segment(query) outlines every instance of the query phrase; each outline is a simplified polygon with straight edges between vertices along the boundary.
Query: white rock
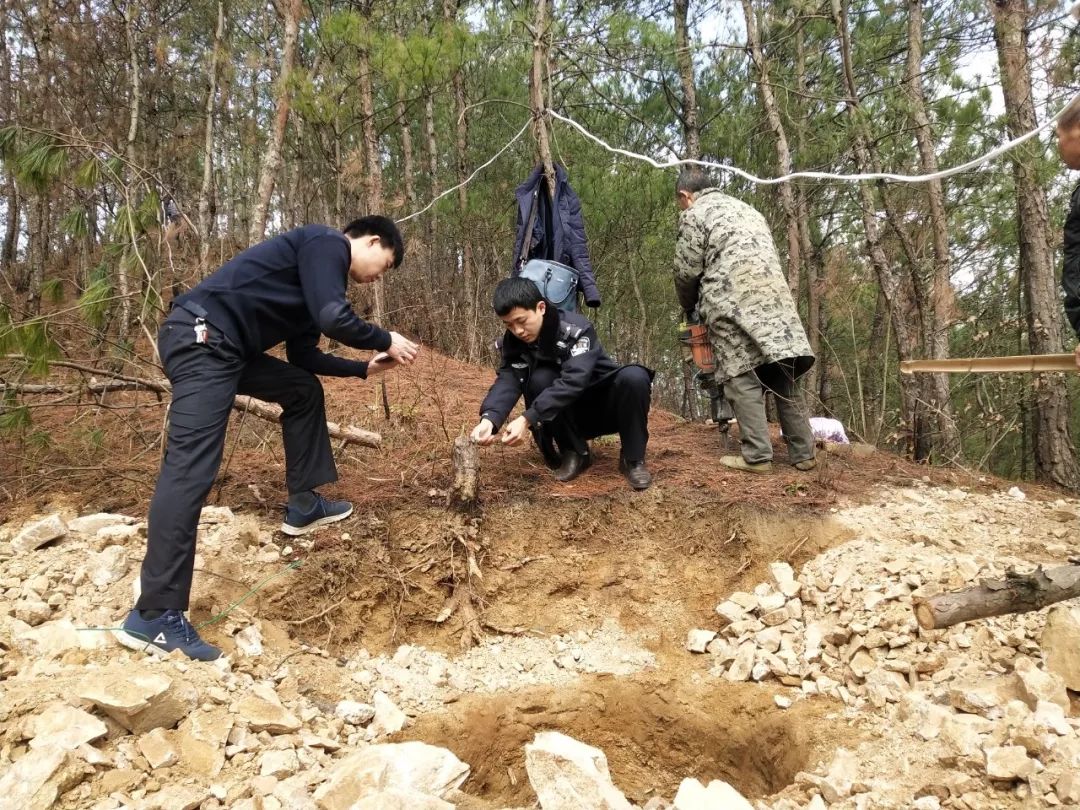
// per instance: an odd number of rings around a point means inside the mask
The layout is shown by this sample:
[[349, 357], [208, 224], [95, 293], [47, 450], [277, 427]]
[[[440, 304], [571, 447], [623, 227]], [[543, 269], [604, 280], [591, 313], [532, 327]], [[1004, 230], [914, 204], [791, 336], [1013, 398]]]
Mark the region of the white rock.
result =
[[1033, 722], [1037, 728], [1052, 731], [1060, 736], [1065, 736], [1071, 733], [1072, 729], [1061, 706], [1052, 702], [1040, 700], [1037, 704], [1033, 715]]
[[24, 554], [37, 549], [44, 545], [65, 535], [68, 530], [65, 523], [58, 514], [54, 514], [24, 527], [11, 541], [11, 547], [16, 554]]
[[754, 810], [753, 805], [728, 783], [720, 780], [711, 781], [707, 787], [702, 785], [697, 779], [687, 778], [682, 781], [674, 800], [673, 810]]
[[254, 732], [267, 731], [273, 734], [291, 733], [300, 729], [301, 723], [299, 719], [285, 708], [273, 688], [265, 684], [256, 684], [250, 691], [237, 705], [236, 709], [238, 714]]
[[858, 777], [858, 759], [852, 751], [840, 747], [836, 753], [827, 773], [820, 783], [823, 796], [830, 804], [838, 802], [851, 794], [853, 785]]
[[32, 750], [9, 767], [0, 777], [0, 795], [4, 802], [3, 807], [13, 810], [49, 810], [55, 806], [63, 793], [78, 783], [87, 775], [82, 764], [73, 753], [58, 747], [51, 746]]
[[538, 798], [542, 810], [631, 810], [631, 805], [622, 793], [612, 784], [606, 758], [603, 752], [558, 732], [539, 732], [525, 748], [526, 767], [530, 782]]
[[92, 582], [99, 587], [103, 587], [120, 580], [127, 574], [129, 567], [129, 559], [127, 550], [123, 547], [114, 545], [104, 549], [93, 559], [90, 577]]
[[53, 746], [72, 751], [85, 744], [103, 737], [107, 732], [107, 727], [101, 720], [82, 710], [63, 703], [58, 702], [49, 705], [40, 715], [36, 715], [29, 721], [27, 729], [31, 737], [30, 747], [34, 749]]
[[1080, 608], [1058, 605], [1049, 610], [1041, 639], [1041, 646], [1048, 671], [1061, 677], [1067, 687], [1074, 691], [1080, 691]]
[[1026, 499], [1026, 495], [1018, 486], [1014, 486], [1009, 489], [1007, 494], [1014, 499], [1022, 501]]
[[35, 599], [24, 599], [16, 603], [15, 608], [15, 617], [30, 626], [37, 626], [42, 624], [48, 620], [52, 614], [52, 609], [48, 604], [43, 601]]
[[739, 605], [729, 600], [716, 605], [715, 612], [729, 623], [734, 623], [747, 617], [747, 611]]
[[756, 645], [751, 641], [740, 645], [734, 659], [723, 676], [728, 680], [734, 682], [744, 682], [750, 678], [753, 668], [756, 651]]
[[691, 652], [700, 653], [706, 652], [707, 645], [717, 636], [715, 631], [700, 629], [693, 629], [689, 631], [686, 642], [686, 649]]
[[139, 750], [153, 769], [165, 768], [175, 764], [179, 759], [179, 754], [170, 737], [170, 733], [161, 728], [156, 728], [138, 738], [137, 745]]
[[230, 507], [206, 506], [201, 511], [199, 519], [199, 524], [214, 524], [227, 523], [233, 521], [235, 516]]
[[335, 715], [351, 725], [358, 726], [363, 725], [371, 721], [375, 715], [375, 708], [369, 704], [359, 702], [350, 700], [343, 700], [336, 705], [334, 711]]
[[198, 701], [198, 694], [194, 688], [180, 680], [175, 680], [159, 673], [127, 669], [91, 674], [78, 692], [79, 697], [95, 704], [128, 730], [137, 734], [159, 727], [172, 728], [194, 709]]
[[1061, 677], [1038, 668], [1034, 661], [1024, 656], [1017, 656], [1014, 666], [1016, 675], [1019, 681], [1019, 688], [1021, 695], [1030, 708], [1034, 709], [1039, 700], [1045, 700], [1060, 705], [1067, 714], [1070, 710], [1070, 701], [1066, 692], [1065, 684]]
[[261, 631], [257, 622], [245, 627], [235, 634], [234, 639], [238, 648], [246, 655], [250, 657], [258, 656], [263, 654], [263, 641]]
[[295, 751], [291, 749], [268, 751], [262, 755], [259, 761], [260, 776], [273, 776], [281, 780], [295, 774], [300, 768], [299, 760]]
[[130, 525], [136, 522], [135, 518], [120, 514], [102, 513], [98, 513], [75, 518], [67, 523], [68, 531], [90, 536], [95, 535], [101, 528], [117, 525]]
[[374, 716], [369, 728], [373, 734], [378, 736], [395, 733], [403, 728], [407, 720], [405, 713], [382, 691], [376, 691], [373, 696]]
[[313, 795], [320, 810], [351, 810], [359, 800], [379, 790], [405, 790], [444, 798], [452, 791], [460, 787], [469, 774], [469, 766], [445, 749], [414, 741], [404, 743], [372, 745], [361, 749], [339, 761], [332, 768], [329, 778]]
[[454, 810], [454, 805], [433, 796], [413, 791], [392, 789], [381, 791], [363, 798], [353, 805], [349, 810]]
[[987, 776], [992, 779], [1009, 780], [1020, 779], [1027, 780], [1035, 771], [1035, 762], [1027, 756], [1026, 750], [1021, 746], [1001, 746], [999, 747], [988, 747], [985, 751]]

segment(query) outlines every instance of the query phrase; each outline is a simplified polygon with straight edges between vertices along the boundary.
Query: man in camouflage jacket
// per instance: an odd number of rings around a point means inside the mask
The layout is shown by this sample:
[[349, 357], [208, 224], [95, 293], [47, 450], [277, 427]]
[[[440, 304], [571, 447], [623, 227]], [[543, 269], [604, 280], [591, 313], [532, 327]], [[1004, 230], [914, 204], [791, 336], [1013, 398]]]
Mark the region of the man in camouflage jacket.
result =
[[781, 267], [780, 261], [767, 221], [756, 209], [713, 188], [707, 174], [697, 166], [682, 170], [677, 183], [677, 197], [681, 210], [674, 273], [677, 296], [687, 314], [696, 309], [707, 325], [717, 364], [716, 379], [735, 413], [741, 437], [742, 456], [725, 456], [720, 461], [726, 466], [750, 472], [767, 473], [772, 471], [772, 447], [768, 433], [763, 392], [773, 391], [790, 461], [801, 471], [815, 467], [814, 439], [797, 379], [810, 368], [815, 360]]

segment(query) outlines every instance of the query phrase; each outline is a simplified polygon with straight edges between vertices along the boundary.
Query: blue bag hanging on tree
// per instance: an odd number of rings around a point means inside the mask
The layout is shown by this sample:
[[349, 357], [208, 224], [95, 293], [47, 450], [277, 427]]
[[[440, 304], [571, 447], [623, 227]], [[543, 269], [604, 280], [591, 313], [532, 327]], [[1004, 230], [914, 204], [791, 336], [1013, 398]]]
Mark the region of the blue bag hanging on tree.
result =
[[518, 276], [528, 279], [534, 283], [544, 297], [558, 308], [564, 311], [574, 312], [578, 311], [577, 300], [578, 272], [573, 268], [552, 260], [542, 259], [531, 259], [525, 263]]

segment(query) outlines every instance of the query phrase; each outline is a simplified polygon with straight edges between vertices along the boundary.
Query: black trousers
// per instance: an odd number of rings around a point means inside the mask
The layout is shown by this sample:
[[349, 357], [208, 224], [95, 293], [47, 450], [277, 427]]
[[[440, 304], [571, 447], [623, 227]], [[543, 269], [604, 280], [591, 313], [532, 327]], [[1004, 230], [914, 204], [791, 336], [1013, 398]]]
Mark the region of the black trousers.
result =
[[338, 479], [326, 424], [323, 390], [315, 375], [282, 360], [265, 355], [245, 358], [216, 328], [208, 324], [208, 341], [201, 344], [195, 341], [194, 316], [176, 308], [162, 326], [159, 335], [159, 353], [172, 388], [167, 445], [148, 515], [148, 548], [141, 569], [141, 594], [136, 606], [140, 610], [187, 609], [189, 605], [199, 514], [220, 467], [229, 417], [237, 393], [280, 404], [288, 490], [295, 494]]
[[[648, 418], [651, 396], [651, 378], [649, 372], [641, 366], [631, 365], [623, 367], [609, 377], [585, 390], [579, 399], [542, 427], [557, 443], [561, 452], [570, 449], [583, 455], [588, 453], [588, 440], [599, 436], [618, 433], [620, 437], [623, 457], [629, 462], [644, 461], [648, 437]], [[525, 390], [526, 407], [559, 376], [559, 369], [548, 366], [536, 366], [531, 372]], [[539, 444], [540, 438], [534, 430], [534, 436]]]

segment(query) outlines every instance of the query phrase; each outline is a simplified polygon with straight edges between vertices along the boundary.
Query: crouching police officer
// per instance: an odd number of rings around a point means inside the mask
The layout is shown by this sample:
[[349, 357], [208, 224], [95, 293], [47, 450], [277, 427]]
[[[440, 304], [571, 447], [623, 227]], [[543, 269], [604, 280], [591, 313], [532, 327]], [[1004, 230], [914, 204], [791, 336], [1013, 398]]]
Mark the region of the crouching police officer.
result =
[[561, 311], [545, 300], [532, 280], [511, 277], [500, 282], [494, 290], [493, 308], [507, 328], [501, 344], [502, 362], [496, 378], [480, 408], [481, 418], [470, 436], [481, 445], [493, 444], [497, 432], [521, 396], [525, 397], [526, 411], [506, 426], [500, 441], [509, 446], [518, 445], [530, 430], [550, 467], [557, 467], [554, 478], [565, 483], [574, 479], [592, 463], [587, 439], [618, 432], [621, 440], [620, 469], [635, 490], [647, 489], [653, 480], [644, 462], [648, 435], [647, 425], [653, 372], [640, 365], [620, 366], [605, 353], [590, 322], [583, 315]]

